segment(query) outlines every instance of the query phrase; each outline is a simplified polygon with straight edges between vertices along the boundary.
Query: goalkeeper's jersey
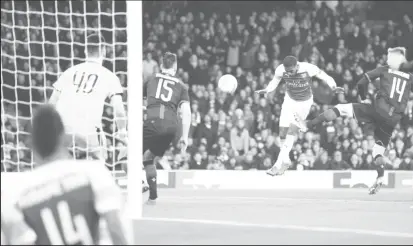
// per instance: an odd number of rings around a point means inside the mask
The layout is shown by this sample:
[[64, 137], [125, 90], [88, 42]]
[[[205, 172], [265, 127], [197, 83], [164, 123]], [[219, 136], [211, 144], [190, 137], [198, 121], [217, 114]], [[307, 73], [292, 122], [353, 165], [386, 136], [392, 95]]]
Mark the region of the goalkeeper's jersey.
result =
[[19, 181], [18, 187], [13, 189], [13, 193], [6, 194], [4, 198], [8, 200], [7, 213], [2, 203], [2, 230], [9, 242], [28, 242], [30, 230], [35, 233], [35, 244], [40, 245], [95, 245], [101, 240], [99, 223], [101, 215], [111, 211], [121, 210], [121, 190], [115, 183], [110, 173], [102, 162], [96, 161], [83, 161], [61, 160], [38, 167], [26, 177], [23, 181]]
[[110, 98], [115, 95], [123, 93], [123, 89], [117, 76], [112, 72], [105, 68], [101, 64], [94, 62], [86, 62], [72, 67], [65, 71], [54, 85], [54, 88], [60, 92], [59, 98], [56, 104], [56, 107], [62, 118], [68, 133], [75, 133], [81, 135], [96, 133], [96, 128], [101, 129], [102, 116], [106, 99]]

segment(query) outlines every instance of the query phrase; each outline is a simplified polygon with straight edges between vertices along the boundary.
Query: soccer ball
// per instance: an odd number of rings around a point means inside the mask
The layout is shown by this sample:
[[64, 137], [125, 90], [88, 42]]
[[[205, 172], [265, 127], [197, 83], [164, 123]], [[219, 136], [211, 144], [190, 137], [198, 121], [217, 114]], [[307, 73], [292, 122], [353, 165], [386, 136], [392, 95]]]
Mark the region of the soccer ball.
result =
[[237, 80], [234, 76], [230, 74], [226, 74], [221, 77], [218, 82], [218, 88], [222, 91], [228, 93], [234, 93], [237, 88], [238, 84]]

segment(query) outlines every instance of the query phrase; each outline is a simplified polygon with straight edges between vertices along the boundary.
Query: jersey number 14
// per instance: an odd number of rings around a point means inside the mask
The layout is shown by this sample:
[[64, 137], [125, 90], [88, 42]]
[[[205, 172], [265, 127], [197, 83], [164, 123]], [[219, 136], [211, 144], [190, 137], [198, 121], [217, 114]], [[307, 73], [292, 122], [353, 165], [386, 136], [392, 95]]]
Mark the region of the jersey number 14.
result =
[[[159, 78], [156, 92], [155, 97], [155, 98], [160, 99], [165, 102], [169, 102], [171, 100], [173, 92], [172, 88], [170, 86], [175, 84], [175, 82], [174, 81], [166, 80]], [[164, 89], [163, 91], [161, 90]]]
[[399, 96], [397, 101], [400, 103], [402, 99], [406, 85], [406, 80], [402, 80], [401, 78], [394, 77], [393, 79], [392, 86], [390, 94], [390, 98], [394, 98], [396, 92]]
[[80, 243], [84, 245], [89, 245], [93, 244], [92, 236], [90, 231], [86, 220], [84, 216], [79, 214], [72, 217], [68, 203], [65, 201], [60, 201], [57, 205], [57, 214], [59, 218], [61, 224], [62, 236], [60, 232], [51, 208], [46, 208], [42, 209], [40, 214], [45, 228], [51, 244], [54, 245], [62, 245], [65, 243], [69, 245], [72, 245]]

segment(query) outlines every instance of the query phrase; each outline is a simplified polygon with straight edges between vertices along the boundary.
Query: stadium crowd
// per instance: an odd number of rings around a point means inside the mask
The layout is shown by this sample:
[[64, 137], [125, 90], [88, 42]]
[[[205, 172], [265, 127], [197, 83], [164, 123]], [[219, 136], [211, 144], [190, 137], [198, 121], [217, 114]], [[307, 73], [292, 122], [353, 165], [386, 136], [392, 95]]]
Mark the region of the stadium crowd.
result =
[[[354, 13], [340, 3], [336, 6], [326, 5], [311, 5], [309, 9], [272, 9], [268, 12], [257, 12], [252, 10], [247, 14], [221, 13], [191, 9], [191, 5], [170, 5], [166, 2], [157, 4], [157, 11], [144, 11], [143, 22], [144, 45], [143, 78], [147, 79], [159, 69], [159, 59], [165, 51], [175, 52], [178, 57], [178, 76], [189, 85], [192, 111], [192, 121], [190, 145], [186, 156], [181, 156], [175, 147], [171, 147], [158, 163], [162, 168], [180, 169], [259, 170], [268, 169], [274, 162], [279, 153], [278, 124], [285, 87], [281, 86], [268, 101], [253, 92], [263, 87], [271, 80], [274, 71], [285, 55], [292, 54], [305, 61], [318, 65], [334, 78], [338, 86], [345, 88], [345, 93], [335, 96], [325, 85], [315, 80], [313, 88], [315, 103], [309, 117], [313, 117], [335, 103], [357, 102], [356, 83], [363, 73], [385, 63], [385, 56], [388, 47], [403, 46], [413, 51], [413, 24], [407, 15], [396, 22], [390, 21], [381, 29], [372, 28], [365, 22], [356, 21]], [[27, 148], [27, 128], [33, 106], [46, 100], [58, 74], [72, 64], [82, 60], [83, 51], [84, 27], [88, 26], [92, 32], [100, 26], [109, 48], [107, 68], [116, 71], [123, 85], [127, 85], [126, 68], [126, 26], [124, 14], [111, 15], [112, 10], [124, 12], [124, 4], [92, 1], [81, 5], [60, 3], [55, 5], [45, 2], [41, 5], [1, 2], [2, 70], [2, 170], [21, 170], [21, 165], [12, 165], [18, 163], [30, 163], [31, 155]], [[340, 118], [334, 122], [300, 135], [290, 156], [294, 162], [293, 169], [339, 170], [352, 169], [372, 169], [373, 160], [370, 149], [374, 143], [374, 138], [367, 129], [361, 129], [354, 119]], [[393, 135], [387, 158], [387, 169], [413, 170], [413, 99], [401, 123]], [[114, 130], [112, 108], [107, 108], [104, 113], [104, 129], [108, 137], [108, 164], [114, 164], [115, 150], [122, 143], [114, 143], [110, 137]], [[217, 79], [228, 72], [237, 77], [239, 84], [237, 91], [234, 95], [223, 94], [216, 89]], [[92, 13], [101, 10], [101, 14], [80, 18], [86, 5]], [[22, 11], [19, 18], [13, 18], [11, 9]], [[67, 14], [48, 15], [57, 11], [61, 13], [78, 13], [70, 19]], [[374, 86], [369, 86], [370, 99], [374, 92]], [[30, 5], [30, 18], [25, 20], [27, 10]]]
[[[268, 101], [253, 92], [262, 88], [271, 80], [275, 69], [286, 55], [293, 54], [301, 61], [313, 63], [323, 69], [335, 79], [338, 86], [344, 87], [346, 93], [336, 96], [317, 80], [314, 84], [315, 103], [309, 117], [313, 118], [332, 104], [358, 101], [355, 85], [365, 72], [385, 63], [388, 47], [403, 46], [412, 49], [413, 24], [406, 14], [397, 26], [392, 20], [380, 31], [372, 30], [365, 22], [357, 23], [350, 10], [339, 4], [331, 9], [325, 2], [319, 6], [313, 5], [313, 9], [277, 10], [266, 12], [251, 12], [247, 15], [230, 13], [200, 12], [190, 6], [174, 11], [172, 6], [155, 14], [144, 13], [145, 51], [144, 80], [159, 69], [159, 58], [166, 51], [177, 52], [179, 68], [178, 76], [190, 86], [192, 114], [191, 140], [188, 156], [180, 156], [176, 147], [172, 147], [160, 162], [161, 167], [176, 169], [233, 169], [237, 170], [268, 169], [274, 162], [279, 152], [278, 123], [285, 88], [281, 87]], [[323, 125], [314, 131], [302, 134], [290, 155], [295, 164], [293, 169], [372, 169], [373, 158], [370, 151], [375, 139], [367, 129], [361, 129], [354, 119], [339, 118], [335, 123]], [[388, 169], [413, 170], [413, 101], [411, 101], [401, 124], [394, 133], [388, 156]], [[232, 73], [238, 80], [239, 86], [234, 96], [225, 94], [216, 89], [217, 80], [226, 73]], [[370, 86], [370, 99], [374, 92], [374, 87]]]

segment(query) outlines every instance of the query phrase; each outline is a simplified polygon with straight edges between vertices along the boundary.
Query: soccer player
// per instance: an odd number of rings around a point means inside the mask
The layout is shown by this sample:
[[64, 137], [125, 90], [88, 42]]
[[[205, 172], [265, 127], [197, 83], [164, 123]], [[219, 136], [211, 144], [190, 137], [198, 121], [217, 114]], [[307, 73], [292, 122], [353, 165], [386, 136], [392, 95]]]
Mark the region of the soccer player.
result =
[[[375, 161], [377, 173], [378, 174], [375, 182], [369, 190], [369, 194], [376, 194], [382, 185], [384, 173], [384, 160], [383, 156], [388, 145], [393, 131], [395, 127], [400, 121], [403, 113], [408, 105], [409, 93], [413, 88], [413, 74], [406, 71], [404, 68], [410, 69], [405, 57], [406, 50], [402, 47], [398, 47], [388, 49], [387, 60], [387, 66], [380, 66], [373, 70], [366, 73], [357, 84], [359, 93], [362, 103], [358, 103], [340, 104], [324, 112], [314, 119], [306, 122], [304, 126], [309, 128], [322, 122], [331, 121], [341, 116], [354, 117], [359, 123], [363, 123], [366, 128], [374, 129], [374, 133], [376, 140], [373, 150], [373, 157]], [[371, 82], [379, 77], [379, 86], [378, 91], [375, 95], [372, 104], [366, 101], [367, 86]], [[402, 71], [399, 70], [403, 67]]]
[[280, 128], [281, 150], [275, 164], [266, 173], [272, 176], [281, 175], [289, 168], [291, 161], [289, 155], [295, 141], [295, 137], [300, 129], [296, 118], [306, 119], [313, 103], [313, 96], [311, 87], [312, 77], [316, 77], [328, 84], [329, 87], [336, 91], [342, 88], [337, 88], [334, 79], [321, 70], [316, 66], [312, 64], [304, 62], [298, 62], [296, 57], [292, 56], [288, 56], [283, 59], [283, 64], [279, 65], [276, 69], [274, 77], [265, 89], [256, 91], [256, 93], [268, 95], [268, 94], [276, 89], [282, 79], [286, 84], [286, 91], [280, 117]]
[[[121, 221], [121, 192], [109, 173], [101, 161], [95, 160], [74, 160], [69, 157], [66, 144], [64, 138], [65, 132], [61, 117], [53, 106], [48, 105], [40, 107], [34, 116], [31, 134], [35, 159], [38, 166], [30, 175], [29, 182], [22, 183], [16, 194], [5, 197], [9, 202], [6, 209], [2, 208], [2, 230], [8, 242], [21, 242], [39, 245], [94, 245], [100, 242], [99, 227], [101, 218], [107, 222], [107, 228], [114, 244], [123, 244], [127, 243], [123, 225]], [[35, 233], [35, 237], [31, 236], [30, 229]]]
[[86, 61], [68, 69], [62, 74], [54, 85], [54, 91], [48, 103], [54, 104], [61, 115], [68, 133], [72, 138], [72, 149], [74, 156], [76, 152], [85, 154], [94, 158], [102, 158], [102, 153], [105, 140], [101, 126], [102, 116], [106, 99], [109, 98], [114, 110], [117, 128], [117, 137], [122, 141], [126, 143], [126, 115], [122, 99], [123, 89], [117, 76], [102, 65], [106, 52], [104, 45], [105, 40], [97, 34], [93, 34], [87, 37], [86, 46]]
[[161, 67], [161, 72], [156, 74], [153, 78], [144, 84], [144, 92], [147, 98], [147, 118], [144, 123], [143, 128], [143, 149], [144, 153], [143, 158], [149, 189], [149, 197], [148, 204], [155, 204], [157, 198], [156, 175], [155, 157], [162, 157], [174, 139], [179, 129], [179, 123], [177, 111], [180, 107], [182, 120], [182, 134], [180, 141], [181, 152], [185, 153], [187, 147], [189, 130], [191, 122], [191, 114], [188, 91], [188, 87], [180, 80], [175, 76], [177, 69], [177, 58], [174, 53], [166, 52], [162, 58]]

